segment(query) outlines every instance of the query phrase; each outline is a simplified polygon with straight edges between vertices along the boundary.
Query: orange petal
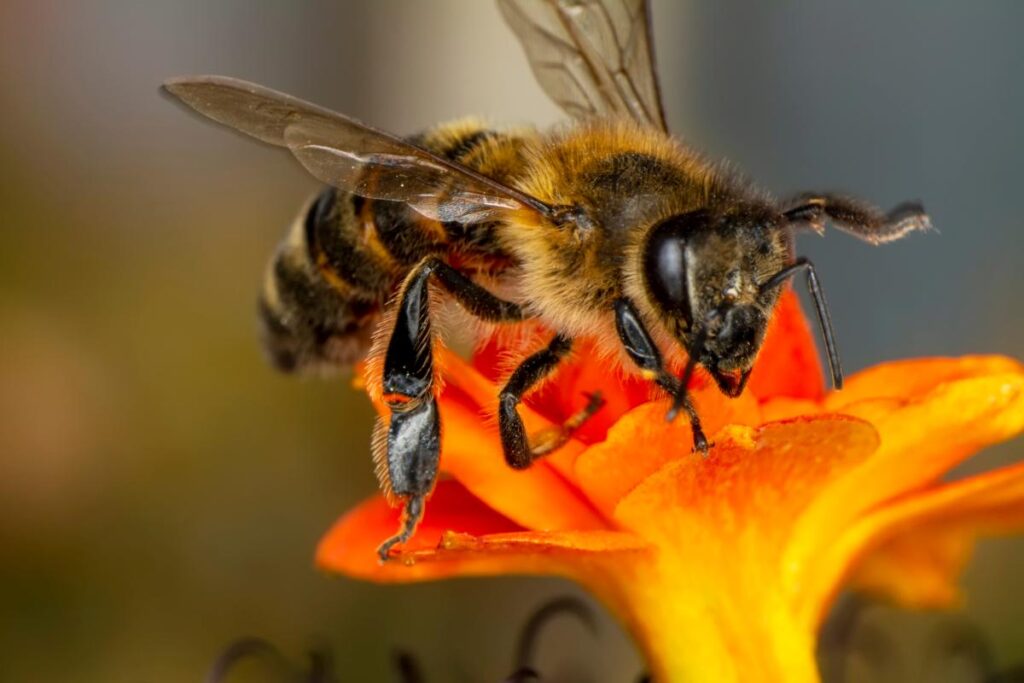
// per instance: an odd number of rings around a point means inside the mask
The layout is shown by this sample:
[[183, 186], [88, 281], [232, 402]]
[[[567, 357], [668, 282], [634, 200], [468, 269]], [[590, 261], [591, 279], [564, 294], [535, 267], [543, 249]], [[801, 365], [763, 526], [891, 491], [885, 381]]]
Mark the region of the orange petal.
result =
[[[606, 528], [607, 523], [575, 486], [556, 470], [550, 457], [540, 461], [525, 470], [514, 470], [506, 463], [496, 427], [492, 419], [484, 416], [453, 380], [446, 388], [441, 400], [442, 432], [442, 470], [454, 476], [475, 495], [494, 509], [526, 528], [542, 530], [576, 529], [580, 530]], [[565, 457], [582, 449], [581, 445], [570, 443], [561, 449], [560, 455]], [[527, 428], [538, 428], [537, 420], [526, 420]]]
[[[945, 383], [907, 403], [891, 398], [864, 400], [843, 407], [843, 412], [871, 420], [883, 439], [877, 453], [854, 471], [826, 486], [794, 530], [786, 561], [795, 568], [808, 566], [824, 544], [836, 537], [864, 513], [882, 503], [930, 484], [955, 465], [987, 445], [1007, 439], [1024, 429], [1024, 375], [1016, 365], [1014, 372], [970, 376]], [[979, 364], [972, 359], [964, 367], [981, 372], [1005, 367], [1003, 363]], [[933, 373], [933, 377], [950, 377], [949, 373]], [[904, 380], [909, 387], [913, 380]]]
[[815, 611], [812, 603], [823, 604], [846, 576], [852, 576], [853, 586], [884, 595], [902, 605], [916, 607], [945, 607], [957, 599], [956, 581], [978, 536], [1024, 531], [1024, 467], [1022, 463], [905, 496], [866, 515], [828, 547], [819, 549], [814, 581], [810, 586], [804, 609], [810, 610], [808, 617], [813, 620], [821, 618], [821, 608]]
[[[740, 535], [770, 544], [782, 542], [792, 522], [821, 489], [821, 484], [843, 474], [868, 458], [878, 446], [878, 435], [870, 424], [843, 416], [823, 416], [769, 424], [757, 430], [735, 427], [723, 433], [720, 442], [707, 459], [692, 454], [669, 463], [643, 481], [619, 503], [614, 516], [624, 527], [656, 541], [660, 549], [678, 547], [682, 553], [700, 554], [704, 542], [713, 546], [733, 544]], [[750, 529], [758, 529], [756, 533], [745, 534]]]
[[830, 392], [824, 404], [828, 410], [840, 411], [846, 406], [865, 399], [893, 398], [903, 400], [911, 400], [924, 396], [942, 384], [963, 379], [1008, 373], [1020, 373], [1024, 368], [1015, 360], [1001, 356], [968, 356], [959, 358], [923, 358], [889, 362], [874, 366], [850, 377], [841, 391]]
[[647, 544], [631, 534], [609, 531], [528, 532], [488, 508], [457, 483], [446, 481], [439, 483], [416, 534], [398, 558], [383, 564], [377, 559], [376, 548], [398, 528], [399, 514], [380, 497], [369, 499], [344, 516], [321, 540], [316, 557], [317, 566], [325, 570], [380, 582], [409, 582], [457, 576], [511, 574], [562, 574], [584, 579], [592, 586], [596, 582], [583, 574], [590, 566], [607, 561], [612, 568], [626, 556], [647, 552]]
[[[539, 529], [591, 529], [607, 527], [605, 521], [567, 478], [566, 473], [571, 471], [571, 464], [584, 445], [572, 440], [558, 451], [524, 471], [513, 470], [505, 462], [494, 419], [499, 389], [466, 361], [439, 343], [435, 348], [435, 360], [439, 370], [439, 405], [442, 427], [441, 469], [457, 478], [479, 498], [524, 527]], [[523, 406], [519, 411], [529, 432], [551, 427], [551, 423]], [[379, 413], [386, 415], [389, 410], [380, 397], [380, 382], [372, 383], [367, 379], [368, 391]], [[366, 377], [380, 377], [382, 362], [378, 354], [367, 361], [363, 372]]]
[[[435, 351], [435, 358], [444, 375], [439, 398], [442, 427], [441, 469], [459, 480], [476, 495], [494, 508], [525, 527], [550, 530], [568, 528], [590, 529], [606, 527], [605, 522], [590, 503], [585, 500], [566, 475], [583, 445], [573, 440], [551, 456], [522, 471], [513, 470], [506, 464], [497, 431], [495, 416], [499, 389], [466, 361], [439, 344]], [[529, 433], [549, 427], [553, 424], [522, 406], [520, 412]], [[388, 410], [380, 398], [379, 389], [373, 405], [385, 416]], [[380, 374], [379, 367], [367, 371]]]
[[[447, 382], [441, 397], [442, 406], [448, 398], [448, 394], [454, 394], [468, 406], [474, 407], [480, 416], [488, 418], [488, 424], [493, 423], [497, 414], [498, 400], [501, 387], [488, 379], [474, 367], [455, 354], [447, 351], [442, 351], [438, 356], [445, 368]], [[571, 464], [583, 445], [571, 439], [568, 444], [543, 460], [544, 463], [551, 464], [564, 475], [571, 474]], [[518, 410], [528, 434], [543, 431], [556, 425], [557, 421], [541, 414], [524, 404], [520, 404]]]
[[[575, 476], [581, 488], [605, 515], [610, 515], [620, 499], [647, 477], [672, 460], [693, 458], [692, 448], [693, 442], [689, 420], [684, 416], [677, 417], [671, 424], [665, 423], [669, 404], [667, 400], [642, 404], [625, 415], [611, 428], [605, 441], [590, 447], [576, 459]], [[702, 417], [704, 429], [711, 440], [727, 424], [757, 425], [761, 419], [756, 401], [749, 393], [730, 400], [713, 388], [694, 393], [694, 401]]]
[[574, 347], [572, 357], [562, 365], [552, 379], [528, 397], [527, 404], [542, 414], [560, 422], [564, 421], [584, 406], [589, 394], [599, 391], [604, 401], [602, 408], [584, 424], [575, 437], [588, 445], [605, 439], [608, 430], [621, 416], [636, 406], [651, 400], [653, 389], [651, 382], [637, 375], [633, 375], [620, 368], [612, 368], [607, 360], [602, 357], [592, 340], [580, 340]]
[[[360, 577], [376, 578], [381, 566], [376, 553], [377, 547], [399, 529], [401, 510], [390, 506], [384, 498], [378, 495], [366, 500], [343, 516], [320, 541], [316, 554], [316, 563], [321, 568]], [[445, 479], [439, 482], [427, 504], [424, 517], [415, 534], [406, 546], [409, 550], [436, 547], [443, 532], [450, 530], [477, 535], [515, 531], [522, 529], [518, 525], [488, 507], [457, 482]]]
[[[539, 393], [543, 394], [546, 387], [552, 384], [564, 390], [594, 390], [588, 379], [596, 379], [598, 385], [602, 386], [606, 399], [613, 403], [623, 400], [642, 402], [647, 399], [648, 382], [644, 382], [626, 373], [608, 373], [607, 356], [599, 351], [595, 338], [579, 338], [574, 342], [572, 352], [559, 366], [556, 381], [546, 383]], [[499, 327], [486, 337], [473, 354], [473, 365], [482, 375], [495, 384], [501, 385], [528, 355], [544, 347], [551, 339], [554, 333], [538, 324], [530, 321], [511, 328]], [[543, 409], [553, 397], [537, 402], [536, 410], [548, 415]], [[554, 404], [555, 412], [566, 406]], [[636, 391], [637, 385], [645, 391]]]
[[788, 420], [803, 416], [810, 416], [822, 413], [822, 407], [818, 401], [780, 396], [761, 403], [761, 413], [763, 422], [770, 422]]
[[764, 343], [746, 389], [761, 399], [780, 396], [807, 399], [819, 399], [824, 393], [823, 375], [813, 335], [794, 292], [788, 288], [782, 294], [767, 331]]
[[[609, 373], [609, 364], [591, 339], [579, 339], [574, 344], [572, 354], [560, 364], [554, 375], [530, 392], [525, 400], [525, 404], [544, 417], [554, 422], [563, 422], [586, 403], [586, 395], [599, 390], [606, 404], [577, 433], [576, 437], [585, 443], [593, 443], [602, 439], [610, 426], [627, 410], [651, 399], [651, 383], [620, 368]], [[522, 329], [509, 331], [499, 329], [489, 336], [473, 356], [473, 365], [481, 375], [497, 386], [502, 385], [521, 362], [533, 351], [545, 347], [553, 333], [532, 325]]]
[[935, 609], [953, 607], [960, 599], [956, 581], [972, 554], [974, 540], [970, 534], [944, 529], [923, 528], [915, 531], [912, 536], [905, 534], [893, 538], [868, 554], [858, 565], [848, 581], [852, 588], [889, 600], [906, 609]]

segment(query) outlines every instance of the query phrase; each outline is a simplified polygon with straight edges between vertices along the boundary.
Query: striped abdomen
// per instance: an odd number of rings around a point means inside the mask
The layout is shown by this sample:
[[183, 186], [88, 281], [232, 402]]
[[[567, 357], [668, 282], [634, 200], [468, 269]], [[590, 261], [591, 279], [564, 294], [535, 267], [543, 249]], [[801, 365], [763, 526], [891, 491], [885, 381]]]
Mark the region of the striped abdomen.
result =
[[[382, 310], [409, 269], [428, 254], [457, 254], [461, 266], [478, 260], [490, 263], [503, 259], [491, 235], [494, 226], [464, 226], [457, 224], [442, 224], [428, 220], [400, 203], [369, 200], [329, 187], [304, 208], [269, 265], [259, 306], [265, 348], [272, 362], [281, 370], [327, 370], [352, 364], [365, 356]], [[437, 127], [413, 139], [417, 144], [503, 181], [520, 167], [523, 136], [493, 132], [476, 123], [462, 122]]]

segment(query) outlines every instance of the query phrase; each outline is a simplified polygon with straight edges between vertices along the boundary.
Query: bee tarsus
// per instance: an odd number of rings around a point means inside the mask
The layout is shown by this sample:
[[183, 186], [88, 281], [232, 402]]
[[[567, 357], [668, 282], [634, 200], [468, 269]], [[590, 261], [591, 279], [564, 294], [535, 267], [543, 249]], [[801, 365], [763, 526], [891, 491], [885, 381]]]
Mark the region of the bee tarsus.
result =
[[672, 397], [673, 403], [666, 415], [667, 420], [672, 421], [680, 410], [685, 411], [689, 417], [693, 436], [694, 450], [707, 457], [709, 446], [708, 441], [703, 431], [699, 414], [686, 392], [686, 388], [680, 380], [667, 371], [662, 355], [642, 321], [635, 306], [629, 299], [620, 298], [614, 304], [616, 329], [625, 351], [644, 374], [652, 377], [653, 381]]
[[[404, 495], [405, 503], [402, 515], [403, 521], [399, 533], [383, 542], [378, 548], [377, 552], [380, 562], [385, 563], [391, 558], [391, 550], [397, 545], [406, 543], [413, 535], [423, 515], [426, 494]], [[434, 424], [438, 424], [435, 419]]]
[[500, 435], [505, 458], [510, 467], [517, 469], [525, 469], [537, 458], [555, 449], [568, 438], [568, 434], [557, 440], [547, 439], [538, 444], [536, 438], [531, 445], [517, 407], [525, 393], [554, 371], [571, 350], [572, 339], [557, 333], [545, 348], [527, 357], [513, 372], [500, 392], [498, 414]]

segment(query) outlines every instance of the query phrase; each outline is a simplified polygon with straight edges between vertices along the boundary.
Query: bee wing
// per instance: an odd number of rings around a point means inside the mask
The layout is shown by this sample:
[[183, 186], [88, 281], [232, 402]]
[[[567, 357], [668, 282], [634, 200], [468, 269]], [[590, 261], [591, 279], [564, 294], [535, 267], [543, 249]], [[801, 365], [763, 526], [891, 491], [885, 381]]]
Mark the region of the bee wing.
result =
[[569, 115], [578, 118], [606, 115], [624, 116], [664, 130], [666, 126], [654, 64], [653, 47], [648, 0], [497, 0], [503, 15], [523, 45], [535, 76], [543, 89]]
[[164, 84], [164, 90], [198, 112], [220, 123], [268, 143], [288, 148], [313, 176], [336, 187], [368, 198], [403, 202], [429, 218], [441, 221], [478, 222], [492, 217], [499, 212], [527, 208], [549, 215], [551, 207], [528, 195], [385, 132], [377, 130], [345, 116], [282, 93], [237, 79], [214, 76], [173, 78]]

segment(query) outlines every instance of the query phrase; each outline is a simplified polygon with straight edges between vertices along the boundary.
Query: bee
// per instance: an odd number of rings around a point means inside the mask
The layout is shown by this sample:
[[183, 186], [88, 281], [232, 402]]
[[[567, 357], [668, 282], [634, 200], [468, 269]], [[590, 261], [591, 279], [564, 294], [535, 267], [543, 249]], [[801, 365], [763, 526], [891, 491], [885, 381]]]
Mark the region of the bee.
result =
[[166, 91], [203, 115], [267, 143], [284, 147], [327, 188], [305, 209], [272, 261], [259, 307], [270, 357], [284, 371], [345, 367], [365, 357], [375, 335], [383, 337], [380, 382], [390, 415], [378, 422], [375, 456], [384, 490], [405, 508], [399, 530], [379, 547], [381, 560], [412, 536], [437, 477], [441, 435], [433, 358], [436, 306], [430, 295], [432, 287], [484, 322], [515, 325], [533, 319], [552, 331], [552, 339], [513, 370], [498, 398], [498, 426], [506, 463], [519, 470], [559, 446], [601, 403], [596, 396], [563, 427], [559, 438], [530, 438], [516, 408], [530, 390], [553, 372], [580, 338], [593, 338], [600, 350], [650, 381], [672, 398], [669, 419], [684, 411], [691, 422], [695, 450], [707, 454], [709, 445], [686, 387], [697, 366], [702, 367], [728, 397], [743, 393], [783, 284], [797, 273], [805, 274], [821, 328], [834, 387], [841, 387], [842, 373], [826, 302], [813, 263], [795, 254], [794, 235], [801, 228], [822, 232], [827, 224], [876, 245], [931, 227], [922, 206], [907, 202], [888, 212], [847, 196], [814, 192], [779, 200], [668, 134], [656, 76], [648, 3], [643, 0], [499, 0], [500, 10], [522, 44], [540, 86], [576, 123], [550, 131], [493, 129], [473, 120], [440, 125], [405, 140], [315, 105], [251, 83], [215, 76], [174, 78], [164, 84]]

